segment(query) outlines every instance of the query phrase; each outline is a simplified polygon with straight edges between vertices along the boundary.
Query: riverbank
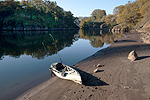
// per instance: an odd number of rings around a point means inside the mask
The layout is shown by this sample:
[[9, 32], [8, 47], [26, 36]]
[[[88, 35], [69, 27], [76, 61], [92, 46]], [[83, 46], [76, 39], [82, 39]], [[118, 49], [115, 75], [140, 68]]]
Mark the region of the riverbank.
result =
[[[140, 33], [127, 33], [124, 38], [122, 38], [118, 39], [116, 43], [113, 44], [107, 48], [99, 51], [92, 56], [89, 57], [85, 59], [77, 64], [72, 67], [74, 67], [78, 69], [82, 77], [83, 83], [83, 85], [80, 85], [71, 81], [59, 79], [59, 78], [55, 76], [50, 79], [47, 81], [33, 88], [22, 95], [15, 100], [65, 100], [63, 99], [70, 100], [79, 100], [77, 99], [86, 100], [90, 99], [93, 100], [149, 100], [150, 98], [150, 85], [149, 87], [150, 81], [150, 45], [142, 43], [140, 37], [139, 39]], [[131, 62], [131, 61], [127, 59], [128, 53], [134, 49], [136, 51], [139, 57], [137, 61]], [[101, 63], [102, 67], [99, 67], [99, 72], [95, 73], [93, 71], [97, 68], [92, 65], [96, 65]]]

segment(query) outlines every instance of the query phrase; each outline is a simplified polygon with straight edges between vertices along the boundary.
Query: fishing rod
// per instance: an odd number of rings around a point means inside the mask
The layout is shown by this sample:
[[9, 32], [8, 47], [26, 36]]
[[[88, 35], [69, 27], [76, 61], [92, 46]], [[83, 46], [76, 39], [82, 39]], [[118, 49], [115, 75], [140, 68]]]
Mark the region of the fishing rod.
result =
[[62, 62], [59, 52], [58, 54], [58, 50], [55, 40], [51, 34], [49, 34], [54, 42], [56, 50], [57, 50], [57, 53], [61, 62], [62, 64]]
[[[47, 51], [43, 42], [42, 43], [42, 44], [44, 48], [45, 51], [47, 52]], [[52, 66], [53, 64], [50, 59], [50, 58], [49, 56], [49, 61], [51, 62]]]

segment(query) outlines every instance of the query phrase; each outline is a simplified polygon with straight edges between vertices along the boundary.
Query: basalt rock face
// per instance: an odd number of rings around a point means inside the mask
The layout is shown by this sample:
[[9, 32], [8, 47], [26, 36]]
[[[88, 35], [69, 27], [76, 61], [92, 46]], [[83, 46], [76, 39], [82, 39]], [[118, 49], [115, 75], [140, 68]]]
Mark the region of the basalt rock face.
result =
[[137, 24], [135, 29], [137, 32], [141, 32], [141, 36], [140, 36], [144, 43], [146, 43], [150, 44], [150, 16], [149, 15], [145, 15], [143, 19]]
[[143, 28], [138, 29], [137, 31], [141, 33], [141, 36], [140, 37], [144, 43], [150, 44], [150, 22], [146, 22], [148, 23], [144, 25]]
[[128, 27], [119, 25], [115, 26], [114, 26], [112, 30], [112, 33], [121, 33], [128, 32]]
[[138, 23], [137, 24], [135, 28], [136, 31], [139, 32], [146, 32], [150, 31], [150, 17], [148, 13], [147, 15], [145, 15], [143, 19]]
[[141, 38], [144, 43], [150, 44], [150, 32], [142, 32], [141, 34]]

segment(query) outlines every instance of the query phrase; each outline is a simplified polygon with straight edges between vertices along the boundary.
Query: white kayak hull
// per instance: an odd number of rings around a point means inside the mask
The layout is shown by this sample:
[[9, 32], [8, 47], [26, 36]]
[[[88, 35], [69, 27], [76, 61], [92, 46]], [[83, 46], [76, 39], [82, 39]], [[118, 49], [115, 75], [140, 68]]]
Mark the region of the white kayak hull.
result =
[[60, 70], [57, 69], [56, 66], [58, 63], [53, 63], [52, 65], [51, 63], [50, 70], [52, 70], [53, 73], [58, 77], [64, 79], [71, 80], [77, 83], [82, 84], [81, 76], [80, 76], [79, 72], [74, 69], [73, 68], [63, 64], [64, 67], [65, 65], [64, 69]]

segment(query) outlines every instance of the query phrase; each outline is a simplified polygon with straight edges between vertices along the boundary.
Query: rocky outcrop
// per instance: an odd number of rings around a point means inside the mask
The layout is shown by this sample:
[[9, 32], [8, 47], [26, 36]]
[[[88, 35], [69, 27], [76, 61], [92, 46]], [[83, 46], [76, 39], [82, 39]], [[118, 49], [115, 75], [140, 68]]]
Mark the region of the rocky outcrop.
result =
[[118, 26], [114, 26], [112, 30], [112, 33], [121, 33], [128, 32], [128, 27], [126, 26], [116, 25]]
[[101, 30], [103, 28], [108, 28], [106, 24], [107, 23], [104, 23], [100, 25]]
[[137, 24], [135, 29], [137, 32], [141, 32], [141, 36], [140, 36], [144, 43], [146, 43], [150, 44], [150, 16], [149, 15], [145, 15], [143, 19]]
[[147, 15], [145, 15], [143, 19], [137, 24], [135, 30], [138, 32], [148, 32], [146, 31], [150, 30], [150, 17], [147, 13]]
[[150, 44], [150, 32], [142, 32], [141, 34], [141, 38], [144, 43]]

